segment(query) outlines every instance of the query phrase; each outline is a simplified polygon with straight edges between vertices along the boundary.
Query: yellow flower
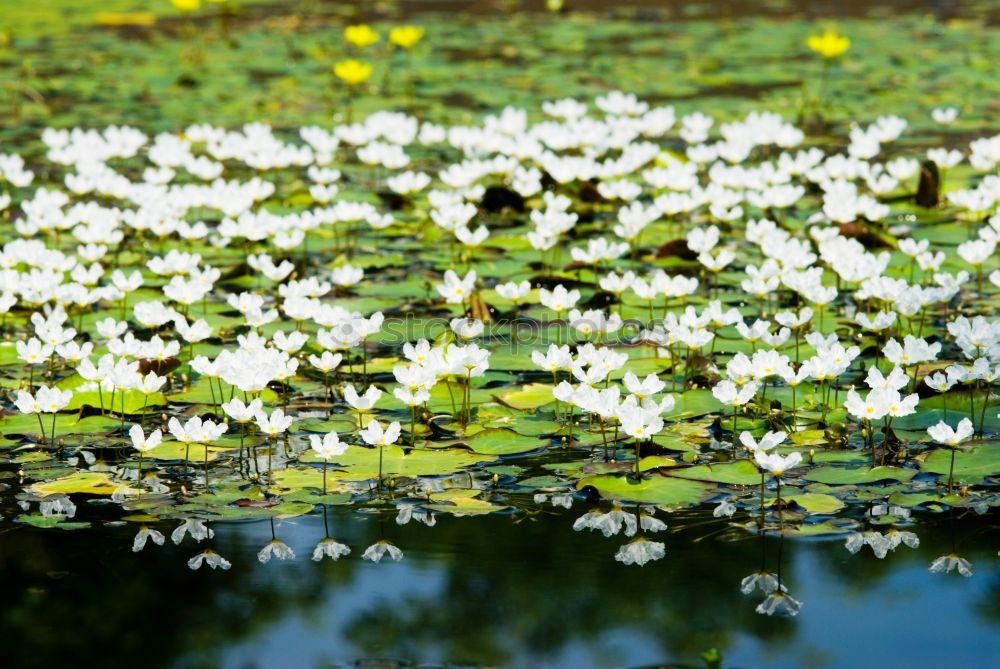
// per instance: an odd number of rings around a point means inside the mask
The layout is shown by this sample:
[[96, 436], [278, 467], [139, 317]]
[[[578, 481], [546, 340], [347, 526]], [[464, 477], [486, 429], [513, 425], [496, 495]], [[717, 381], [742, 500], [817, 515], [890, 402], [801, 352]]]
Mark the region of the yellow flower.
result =
[[837, 57], [847, 51], [850, 47], [851, 43], [848, 37], [839, 35], [835, 30], [828, 30], [821, 35], [813, 35], [808, 38], [807, 43], [808, 48], [818, 53], [824, 58], [829, 59]]
[[380, 39], [378, 34], [367, 24], [355, 25], [346, 27], [344, 31], [344, 38], [351, 44], [359, 48], [364, 48], [376, 42]]
[[371, 77], [373, 67], [371, 65], [354, 59], [350, 59], [337, 63], [334, 67], [334, 74], [340, 79], [349, 85], [356, 85], [362, 83]]
[[193, 12], [198, 10], [201, 5], [201, 0], [170, 0], [172, 5], [178, 10], [184, 12]]
[[389, 36], [390, 42], [405, 49], [410, 49], [424, 36], [424, 30], [422, 27], [411, 25], [406, 25], [391, 29]]

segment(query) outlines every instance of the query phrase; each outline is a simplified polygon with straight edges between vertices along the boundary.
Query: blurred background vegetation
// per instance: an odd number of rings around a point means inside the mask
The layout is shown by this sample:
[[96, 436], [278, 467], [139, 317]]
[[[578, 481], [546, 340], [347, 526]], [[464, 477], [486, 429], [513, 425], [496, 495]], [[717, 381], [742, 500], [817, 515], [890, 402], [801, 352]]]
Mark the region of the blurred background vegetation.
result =
[[[354, 2], [321, 0], [0, 0], [0, 141], [36, 136], [40, 128], [129, 124], [148, 130], [178, 130], [197, 121], [229, 126], [263, 120], [279, 127], [326, 124], [377, 109], [404, 109], [429, 120], [463, 123], [508, 104], [535, 107], [540, 100], [571, 96], [587, 98], [611, 89], [631, 90], [657, 103], [672, 103], [682, 112], [698, 107], [727, 118], [765, 107], [833, 131], [846, 120], [899, 112], [932, 132], [927, 113], [934, 106], [954, 104], [961, 108], [960, 122], [949, 131], [956, 134], [993, 125], [1000, 114], [1000, 78], [994, 74], [1000, 51], [996, 25], [1000, 3], [931, 1], [807, 2], [784, 0], [699, 1], [511, 0], [389, 0]], [[809, 36], [831, 29], [851, 39], [848, 52], [827, 60], [807, 47]], [[343, 32], [350, 25], [369, 25], [379, 40], [364, 46], [351, 45]], [[412, 25], [424, 32], [406, 49], [390, 41], [390, 30]]]

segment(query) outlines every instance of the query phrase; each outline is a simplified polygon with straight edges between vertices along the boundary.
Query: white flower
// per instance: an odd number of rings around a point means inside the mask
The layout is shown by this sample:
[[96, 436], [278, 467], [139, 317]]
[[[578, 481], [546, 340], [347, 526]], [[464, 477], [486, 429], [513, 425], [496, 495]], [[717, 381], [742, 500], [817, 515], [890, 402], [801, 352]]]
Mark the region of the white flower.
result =
[[129, 429], [129, 434], [134, 448], [142, 453], [148, 452], [160, 444], [162, 439], [162, 432], [158, 429], [154, 431], [146, 438], [140, 425], [134, 425]]
[[263, 410], [259, 410], [255, 417], [256, 422], [262, 432], [270, 437], [274, 437], [285, 432], [291, 425], [294, 420], [292, 416], [285, 416], [284, 411], [280, 408], [274, 410], [269, 417]]
[[641, 382], [633, 372], [630, 371], [625, 374], [623, 381], [628, 391], [641, 399], [645, 398], [660, 392], [665, 388], [666, 384], [654, 373], [649, 374]]
[[495, 289], [498, 295], [515, 303], [527, 296], [531, 291], [531, 285], [529, 281], [525, 280], [519, 283], [513, 281], [497, 285]]
[[563, 312], [573, 308], [581, 296], [579, 290], [567, 290], [561, 283], [551, 291], [543, 288], [539, 290], [539, 299], [542, 304], [552, 310], [558, 312]]
[[447, 270], [444, 276], [444, 283], [436, 286], [437, 291], [449, 303], [460, 303], [465, 301], [472, 294], [476, 280], [476, 271], [470, 270], [463, 278], [459, 278], [457, 274], [451, 270]]
[[957, 108], [952, 106], [953, 107], [941, 107], [932, 109], [931, 114], [932, 119], [936, 122], [943, 125], [948, 125], [954, 122], [957, 118], [959, 113]]
[[310, 435], [309, 438], [311, 448], [317, 455], [325, 460], [329, 460], [334, 457], [341, 455], [348, 449], [349, 444], [340, 441], [336, 432], [329, 432], [322, 436], [316, 435]]
[[973, 435], [974, 431], [973, 425], [969, 418], [963, 418], [959, 423], [956, 429], [952, 429], [949, 425], [942, 420], [927, 429], [928, 435], [937, 443], [952, 447], [956, 447], [963, 441], [967, 439]]
[[745, 448], [753, 453], [767, 451], [783, 442], [787, 437], [787, 433], [780, 431], [768, 431], [759, 441], [755, 440], [750, 432], [744, 431], [739, 436], [740, 441]]
[[262, 411], [263, 404], [261, 399], [254, 399], [247, 405], [239, 398], [234, 397], [233, 399], [220, 405], [224, 412], [232, 419], [238, 423], [248, 423], [254, 420], [257, 414]]
[[454, 319], [450, 321], [450, 325], [451, 329], [455, 334], [464, 339], [472, 339], [483, 334], [485, 326], [483, 321], [471, 317], [467, 318], [463, 317]]
[[779, 454], [775, 453], [770, 454], [758, 451], [753, 454], [758, 467], [763, 470], [771, 472], [774, 476], [778, 477], [782, 476], [784, 472], [796, 466], [802, 459], [801, 453], [796, 451], [784, 457]]
[[401, 424], [397, 421], [393, 421], [384, 430], [381, 423], [377, 420], [371, 420], [365, 429], [359, 431], [359, 434], [364, 442], [373, 446], [386, 446], [394, 444], [400, 435], [401, 429]]
[[372, 385], [370, 385], [363, 395], [359, 395], [352, 385], [346, 385], [343, 390], [345, 401], [353, 408], [359, 411], [368, 411], [372, 409], [382, 394], [381, 390]]

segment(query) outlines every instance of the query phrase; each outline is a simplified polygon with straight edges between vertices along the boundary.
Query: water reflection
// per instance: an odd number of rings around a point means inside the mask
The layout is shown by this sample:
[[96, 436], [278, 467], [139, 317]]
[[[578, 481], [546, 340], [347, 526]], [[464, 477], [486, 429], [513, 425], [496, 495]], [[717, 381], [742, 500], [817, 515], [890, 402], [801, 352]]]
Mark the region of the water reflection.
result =
[[[714, 647], [723, 652], [725, 666], [876, 666], [896, 666], [907, 658], [925, 665], [925, 652], [945, 656], [950, 666], [1000, 649], [989, 633], [996, 630], [1000, 572], [983, 536], [996, 531], [987, 518], [943, 516], [922, 521], [920, 545], [879, 560], [872, 552], [849, 553], [843, 540], [792, 540], [777, 532], [731, 532], [709, 512], [672, 513], [668, 530], [651, 507], [616, 509], [622, 534], [634, 537], [622, 547], [620, 532], [574, 531], [581, 513], [560, 511], [515, 524], [511, 516], [443, 517], [433, 526], [393, 522], [397, 509], [388, 507], [371, 513], [331, 508], [323, 515], [240, 524], [185, 521], [176, 527], [105, 527], [96, 546], [92, 534], [21, 529], [5, 532], [0, 551], [5, 607], [1, 613], [4, 636], [21, 640], [9, 648], [11, 666], [34, 666], [54, 662], [71, 650], [99, 645], [112, 667], [140, 658], [152, 666], [291, 666], [318, 666], [370, 657], [507, 666], [629, 666], [676, 661], [700, 666], [699, 653]], [[898, 630], [920, 621], [921, 640], [903, 645], [886, 642], [885, 623]], [[642, 569], [623, 565], [619, 553], [627, 549], [636, 561], [653, 551]], [[948, 578], [948, 567], [965, 574], [966, 561], [978, 563], [971, 578]], [[131, 552], [142, 536], [146, 543], [140, 554]], [[638, 543], [660, 544], [661, 548], [630, 548]]]

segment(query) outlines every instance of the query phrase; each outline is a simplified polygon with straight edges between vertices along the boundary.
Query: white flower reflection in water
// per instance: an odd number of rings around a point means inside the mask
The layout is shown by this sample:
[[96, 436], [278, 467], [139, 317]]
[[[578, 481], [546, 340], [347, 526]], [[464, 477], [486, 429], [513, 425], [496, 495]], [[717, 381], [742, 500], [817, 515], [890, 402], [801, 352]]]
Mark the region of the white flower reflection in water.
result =
[[749, 595], [758, 587], [763, 593], [768, 595], [779, 590], [786, 591], [785, 587], [781, 585], [776, 574], [762, 570], [753, 573], [744, 578], [741, 582], [740, 589], [743, 594]]
[[970, 562], [954, 553], [951, 553], [940, 557], [934, 560], [929, 567], [929, 571], [936, 573], [948, 573], [956, 569], [961, 576], [969, 578], [973, 575], [972, 566]]
[[713, 510], [713, 517], [718, 518], [725, 516], [726, 517], [731, 517], [736, 512], [737, 508], [735, 504], [728, 500], [722, 500]]
[[637, 565], [642, 566], [651, 561], [660, 559], [665, 556], [665, 544], [661, 542], [650, 541], [644, 537], [640, 536], [629, 543], [621, 546], [615, 555], [616, 560], [626, 565]]
[[422, 523], [429, 527], [435, 526], [436, 522], [435, 516], [429, 511], [414, 504], [402, 504], [398, 506], [398, 511], [395, 522], [400, 525], [404, 525], [408, 523], [412, 520]]
[[190, 559], [187, 564], [190, 569], [195, 570], [199, 569], [203, 563], [214, 569], [218, 568], [223, 570], [227, 570], [231, 567], [231, 563], [213, 550], [208, 549]]
[[626, 536], [633, 536], [637, 529], [637, 523], [633, 514], [624, 511], [621, 506], [616, 504], [609, 512], [591, 511], [578, 518], [573, 525], [573, 529], [578, 531], [582, 529], [592, 529], [601, 531], [606, 538], [618, 534], [624, 526]]
[[39, 509], [43, 517], [62, 516], [69, 519], [74, 517], [77, 509], [76, 505], [72, 502], [68, 496], [64, 495], [52, 495], [42, 500], [39, 505]]
[[554, 506], [570, 509], [574, 498], [572, 493], [555, 493], [551, 494], [541, 493], [536, 493], [533, 498], [534, 502], [537, 504], [544, 504], [547, 500]]
[[185, 534], [190, 534], [192, 538], [199, 542], [214, 536], [214, 531], [205, 525], [205, 521], [198, 519], [193, 519], [189, 518], [184, 520], [171, 534], [171, 539], [173, 543], [179, 545], [184, 538]]
[[270, 541], [258, 552], [257, 557], [261, 564], [267, 564], [273, 557], [279, 560], [287, 560], [294, 559], [295, 555], [294, 551], [286, 544], [275, 538]]
[[387, 554], [394, 561], [400, 561], [403, 557], [403, 552], [389, 541], [385, 540], [380, 540], [366, 549], [362, 556], [363, 559], [378, 563]]
[[324, 557], [330, 557], [333, 561], [349, 554], [351, 550], [347, 545], [340, 543], [329, 537], [326, 537], [319, 542], [314, 549], [312, 555], [312, 560], [317, 562], [321, 561]]
[[132, 548], [133, 552], [139, 552], [144, 548], [148, 540], [152, 540], [157, 545], [162, 546], [165, 542], [165, 538], [163, 534], [156, 530], [143, 526], [136, 535], [134, 539]]
[[863, 546], [869, 545], [875, 556], [880, 559], [884, 559], [890, 550], [894, 550], [902, 544], [914, 549], [919, 546], [919, 539], [914, 532], [891, 529], [884, 534], [876, 531], [854, 532], [849, 534], [845, 542], [845, 547], [853, 554], [857, 553]]
[[780, 589], [769, 594], [755, 609], [757, 613], [770, 616], [777, 614], [782, 615], [794, 616], [798, 614], [802, 606], [802, 602], [793, 598], [787, 593], [782, 586]]

